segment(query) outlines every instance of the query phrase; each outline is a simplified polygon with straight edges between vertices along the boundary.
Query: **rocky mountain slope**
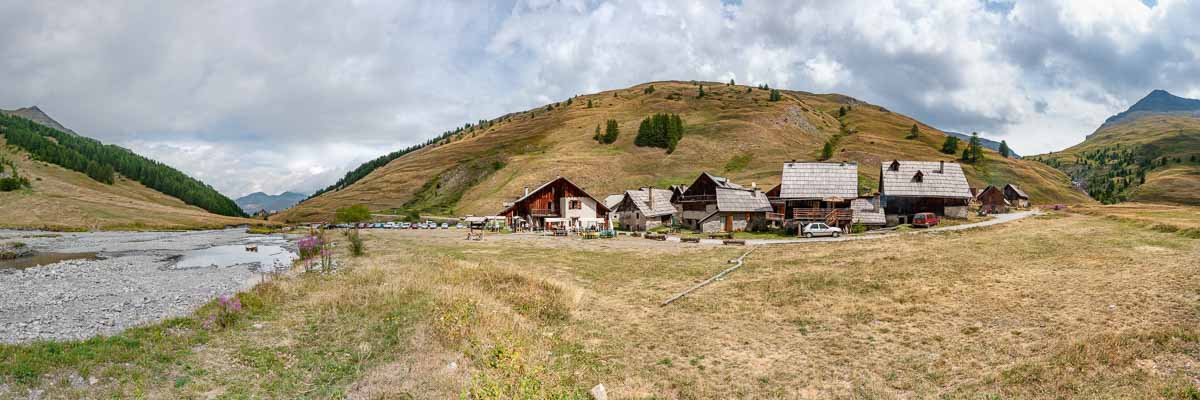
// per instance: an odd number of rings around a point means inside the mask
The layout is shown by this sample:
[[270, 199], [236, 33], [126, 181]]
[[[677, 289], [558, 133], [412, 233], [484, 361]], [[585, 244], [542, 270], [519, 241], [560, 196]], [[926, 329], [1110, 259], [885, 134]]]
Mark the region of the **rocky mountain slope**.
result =
[[1105, 203], [1128, 201], [1200, 205], [1200, 100], [1181, 98], [1161, 90], [1155, 90], [1125, 111], [1107, 119], [1095, 132], [1087, 136], [1084, 142], [1062, 151], [1037, 156], [1033, 158], [1063, 170], [1097, 199]]
[[[491, 214], [522, 193], [523, 187], [534, 187], [558, 175], [568, 177], [598, 197], [649, 184], [657, 187], [690, 182], [702, 171], [727, 176], [742, 184], [756, 183], [765, 188], [777, 183], [785, 160], [818, 160], [827, 141], [833, 143], [832, 161], [858, 161], [862, 192], [876, 190], [881, 162], [896, 158], [955, 161], [958, 157], [939, 152], [946, 134], [910, 118], [843, 95], [782, 90], [774, 102], [771, 90], [722, 83], [669, 81], [649, 83], [586, 95], [472, 125], [438, 142], [400, 156], [345, 187], [317, 195], [274, 217], [281, 221], [330, 220], [336, 208], [363, 203], [376, 212], [451, 214]], [[1071, 186], [1067, 175], [1044, 164], [1001, 157], [988, 149], [985, 162], [965, 168], [972, 185], [1014, 183], [1022, 186], [1037, 203], [1074, 203], [1090, 200]], [[669, 154], [661, 148], [635, 146], [634, 142], [641, 120], [655, 113], [676, 113], [683, 118], [687, 130], [675, 151]], [[603, 131], [608, 119], [616, 120], [620, 133], [614, 144], [600, 144], [594, 137], [597, 129]], [[921, 131], [916, 139], [905, 139], [914, 123]]]

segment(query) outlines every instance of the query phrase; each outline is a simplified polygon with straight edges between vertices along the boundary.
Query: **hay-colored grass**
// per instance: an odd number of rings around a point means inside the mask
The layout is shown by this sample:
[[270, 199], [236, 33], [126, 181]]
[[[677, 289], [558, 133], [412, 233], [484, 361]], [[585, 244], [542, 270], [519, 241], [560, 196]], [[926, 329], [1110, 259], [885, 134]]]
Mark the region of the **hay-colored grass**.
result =
[[[260, 293], [264, 306], [230, 330], [211, 334], [201, 345], [170, 357], [159, 368], [90, 365], [89, 370], [110, 376], [98, 389], [46, 388], [94, 397], [139, 393], [155, 398], [200, 397], [216, 394], [234, 397], [471, 398], [584, 398], [590, 387], [603, 382], [611, 398], [1182, 398], [1197, 395], [1200, 372], [1199, 241], [1148, 229], [1131, 229], [1129, 222], [1083, 213], [1056, 213], [968, 231], [900, 235], [874, 240], [770, 246], [754, 251], [741, 269], [665, 308], [659, 302], [727, 267], [746, 248], [672, 243], [624, 237], [609, 241], [490, 234], [483, 242], [465, 241], [459, 231], [364, 231], [368, 255], [354, 259], [342, 253], [343, 271], [334, 275], [284, 278]], [[51, 375], [64, 376], [77, 367], [63, 364]], [[180, 336], [194, 335], [194, 327], [181, 323]]]

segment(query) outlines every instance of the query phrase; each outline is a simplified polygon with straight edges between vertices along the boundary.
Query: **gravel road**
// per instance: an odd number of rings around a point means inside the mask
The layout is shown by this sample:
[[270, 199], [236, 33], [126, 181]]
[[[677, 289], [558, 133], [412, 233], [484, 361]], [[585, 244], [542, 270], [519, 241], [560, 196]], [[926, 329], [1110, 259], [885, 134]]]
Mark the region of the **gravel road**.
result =
[[[27, 269], [0, 268], [0, 343], [21, 343], [41, 339], [67, 340], [114, 334], [133, 326], [187, 314], [213, 298], [243, 290], [256, 282], [262, 270], [290, 263], [294, 249], [288, 240], [280, 236], [249, 235], [239, 229], [183, 232], [112, 232], [55, 234], [44, 232], [0, 230], [0, 242], [21, 241], [39, 252], [80, 253], [96, 253], [97, 260], [77, 259]], [[259, 252], [245, 252], [245, 244], [258, 244]]]

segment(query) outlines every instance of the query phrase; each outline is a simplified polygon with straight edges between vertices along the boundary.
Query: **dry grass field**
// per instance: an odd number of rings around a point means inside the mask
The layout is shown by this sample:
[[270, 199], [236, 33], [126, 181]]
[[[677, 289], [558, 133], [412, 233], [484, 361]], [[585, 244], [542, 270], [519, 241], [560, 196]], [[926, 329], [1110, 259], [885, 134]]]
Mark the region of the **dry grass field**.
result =
[[[337, 274], [284, 277], [242, 295], [246, 313], [230, 328], [210, 332], [198, 323], [209, 311], [90, 342], [0, 346], [0, 381], [15, 395], [38, 386], [54, 397], [243, 398], [586, 398], [586, 390], [600, 383], [617, 399], [796, 398], [892, 399], [933, 398], [1147, 398], [1196, 399], [1200, 390], [1200, 240], [1158, 231], [1122, 219], [1072, 212], [1045, 215], [996, 226], [956, 232], [897, 235], [875, 240], [760, 247], [746, 258], [745, 267], [665, 308], [661, 301], [723, 269], [747, 248], [681, 244], [630, 238], [591, 240], [494, 235], [481, 242], [463, 241], [461, 231], [364, 231], [368, 256], [356, 258], [339, 253], [344, 268]], [[100, 378], [95, 385], [71, 386], [72, 375]]]
[[[649, 185], [660, 187], [691, 182], [703, 171], [729, 177], [742, 184], [758, 183], [765, 190], [778, 183], [783, 162], [790, 160], [816, 160], [826, 140], [842, 131], [842, 123], [837, 117], [839, 107], [850, 109], [844, 120], [850, 133], [840, 139], [832, 161], [859, 161], [863, 190], [876, 188], [881, 160], [908, 159], [955, 161], [957, 156], [939, 153], [945, 135], [937, 129], [883, 108], [840, 95], [784, 91], [780, 101], [770, 102], [769, 91], [720, 83], [671, 81], [646, 83], [623, 89], [583, 95], [550, 111], [543, 107], [516, 113], [445, 144], [424, 148], [395, 160], [343, 190], [322, 194], [272, 218], [281, 221], [330, 220], [335, 208], [364, 203], [377, 212], [402, 207], [427, 187], [436, 188], [438, 201], [458, 215], [495, 213], [523, 192], [523, 186], [535, 187], [559, 175], [568, 177], [597, 197]], [[1017, 183], [1039, 204], [1088, 202], [1087, 197], [1073, 190], [1066, 174], [1038, 162], [1002, 158], [988, 149], [988, 163], [964, 168], [973, 185]], [[634, 146], [634, 140], [641, 119], [660, 112], [678, 113], [689, 128], [674, 153], [667, 155], [663, 149]], [[595, 128], [609, 119], [617, 120], [621, 134], [615, 143], [603, 146], [592, 139]], [[922, 130], [917, 140], [905, 138], [914, 123]], [[704, 85], [706, 96], [697, 98], [699, 83]], [[493, 172], [485, 166], [501, 166]]]
[[141, 184], [118, 175], [115, 184], [109, 185], [95, 181], [83, 174], [46, 163], [30, 160], [27, 153], [17, 151], [5, 144], [4, 139], [0, 136], [0, 156], [13, 161], [22, 175], [31, 180], [32, 189], [0, 193], [0, 228], [27, 228], [61, 230], [127, 230], [219, 228], [227, 225], [248, 224], [261, 224], [261, 221], [216, 215], [146, 187]]

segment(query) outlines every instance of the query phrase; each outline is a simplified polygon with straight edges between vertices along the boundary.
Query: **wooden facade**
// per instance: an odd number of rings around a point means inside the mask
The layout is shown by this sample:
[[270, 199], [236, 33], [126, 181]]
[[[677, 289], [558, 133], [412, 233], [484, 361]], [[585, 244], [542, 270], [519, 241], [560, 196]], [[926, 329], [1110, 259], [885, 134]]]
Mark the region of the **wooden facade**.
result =
[[1007, 212], [1010, 205], [1009, 201], [1005, 197], [1003, 192], [994, 186], [988, 186], [978, 193], [975, 199], [979, 204], [981, 209], [990, 213], [1003, 213]]
[[567, 229], [580, 229], [588, 226], [590, 221], [602, 219], [602, 229], [610, 229], [608, 222], [609, 209], [607, 207], [566, 178], [559, 177], [527, 193], [498, 214], [506, 218], [508, 224], [516, 229], [540, 230], [552, 228], [552, 222], [565, 224]]

